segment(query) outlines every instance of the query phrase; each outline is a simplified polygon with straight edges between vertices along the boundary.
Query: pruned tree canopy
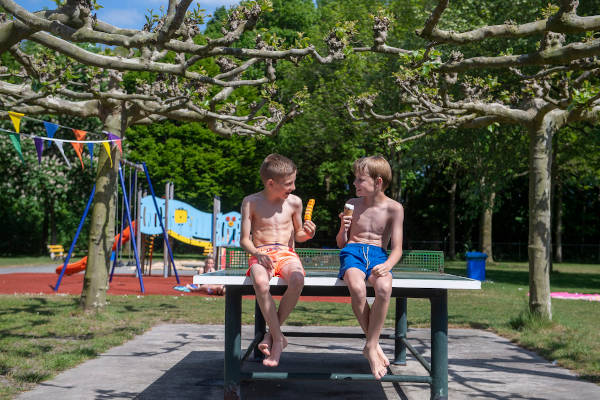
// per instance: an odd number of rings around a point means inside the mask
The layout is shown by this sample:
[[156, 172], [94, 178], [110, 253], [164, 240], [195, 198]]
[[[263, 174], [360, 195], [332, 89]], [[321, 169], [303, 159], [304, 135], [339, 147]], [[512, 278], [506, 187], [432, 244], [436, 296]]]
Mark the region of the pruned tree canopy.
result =
[[[324, 38], [328, 51], [323, 56], [300, 34], [294, 43], [286, 43], [267, 30], [254, 30], [261, 13], [269, 11], [271, 4], [269, 0], [245, 1], [227, 12], [220, 34], [204, 34], [200, 29], [206, 18], [201, 8], [189, 10], [192, 0], [169, 0], [167, 9], [146, 16], [146, 24], [140, 29], [124, 29], [99, 20], [93, 11], [99, 6], [95, 0], [68, 0], [60, 2], [55, 10], [29, 12], [12, 0], [0, 0], [0, 55], [3, 59], [0, 71], [0, 116], [6, 118], [8, 110], [28, 114], [59, 114], [99, 118], [105, 130], [122, 137], [127, 127], [169, 120], [205, 123], [208, 128], [221, 136], [242, 135], [276, 135], [284, 123], [294, 117], [307, 97], [306, 91], [300, 91], [282, 100], [277, 92], [277, 63], [287, 60], [295, 64], [308, 57], [320, 63], [329, 63], [343, 57], [353, 23], [340, 24]], [[82, 299], [83, 308], [99, 308], [104, 306], [109, 260], [114, 228], [115, 209], [114, 196], [117, 186], [118, 162], [112, 164], [107, 155], [101, 154], [98, 161], [97, 190], [92, 209], [92, 227], [90, 233], [89, 255]], [[251, 37], [254, 47], [243, 46]], [[112, 160], [119, 160], [119, 152], [112, 155]], [[246, 97], [259, 100], [245, 101]]]
[[461, 32], [445, 28], [444, 14], [451, 11], [448, 0], [440, 0], [416, 34], [423, 40], [424, 46], [408, 49], [387, 44], [389, 31], [394, 25], [394, 17], [383, 9], [374, 16], [373, 41], [371, 45], [353, 48], [358, 52], [375, 52], [398, 58], [400, 65], [394, 76], [399, 92], [399, 108], [391, 112], [378, 106], [378, 93], [373, 92], [357, 95], [348, 102], [348, 110], [353, 119], [391, 123], [396, 129], [392, 131], [396, 145], [420, 138], [440, 128], [476, 128], [512, 124], [524, 127], [529, 136], [530, 207], [529, 212], [530, 310], [551, 317], [549, 278], [551, 247], [551, 184], [552, 138], [563, 126], [579, 121], [597, 122], [600, 114], [600, 39], [595, 35], [600, 26], [600, 15], [578, 16], [579, 2], [575, 0], [561, 0], [558, 5], [549, 4], [539, 11], [541, 19], [519, 23], [507, 19], [502, 25], [492, 23]]
[[[96, 2], [88, 0], [68, 0], [57, 9], [32, 13], [10, 0], [1, 0], [0, 4], [7, 13], [0, 16], [0, 53], [9, 51], [17, 64], [2, 67], [0, 97], [3, 107], [28, 113], [52, 112], [74, 114], [85, 117], [101, 115], [100, 103], [117, 102], [127, 108], [127, 125], [146, 124], [167, 119], [206, 122], [214, 132], [223, 135], [268, 135], [276, 133], [284, 122], [294, 116], [304, 98], [304, 93], [297, 93], [287, 109], [276, 100], [276, 62], [285, 59], [296, 61], [308, 55], [324, 64], [343, 56], [344, 41], [334, 32], [326, 39], [330, 52], [323, 57], [308, 43], [282, 44], [267, 34], [256, 34], [255, 48], [236, 48], [236, 43], [245, 33], [253, 30], [262, 11], [270, 6], [268, 1], [246, 2], [229, 13], [220, 37], [213, 38], [203, 35], [198, 28], [206, 19], [201, 9], [188, 10], [192, 0], [169, 1], [166, 13], [146, 16], [147, 22], [141, 30], [123, 29], [98, 20], [93, 12]], [[235, 89], [244, 87], [262, 88], [262, 100], [256, 104], [241, 105], [228, 101]], [[123, 84], [134, 72], [138, 72], [132, 85]], [[37, 45], [25, 45], [23, 41], [31, 41]]]

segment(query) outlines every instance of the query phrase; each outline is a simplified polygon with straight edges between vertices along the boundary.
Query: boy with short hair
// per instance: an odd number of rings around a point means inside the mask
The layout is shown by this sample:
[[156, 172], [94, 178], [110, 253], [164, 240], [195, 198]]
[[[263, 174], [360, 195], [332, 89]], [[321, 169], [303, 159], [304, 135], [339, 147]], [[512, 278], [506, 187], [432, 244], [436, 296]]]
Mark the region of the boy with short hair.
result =
[[[242, 204], [242, 223], [240, 245], [251, 255], [247, 276], [251, 277], [255, 291], [256, 298], [269, 330], [257, 348], [267, 356], [262, 364], [273, 367], [278, 365], [281, 353], [288, 343], [280, 328], [296, 304], [304, 285], [304, 270], [298, 256], [294, 250], [294, 243], [309, 240], [315, 235], [316, 227], [312, 221], [302, 222], [302, 199], [290, 193], [295, 190], [296, 166], [291, 160], [278, 154], [270, 154], [263, 162], [260, 169], [260, 174], [264, 187], [262, 191], [245, 197]], [[277, 309], [270, 293], [269, 282], [273, 276], [279, 276], [287, 281], [288, 286]]]
[[[352, 307], [357, 319], [367, 338], [363, 353], [369, 362], [374, 377], [379, 380], [386, 374], [389, 362], [379, 343], [380, 334], [385, 322], [392, 290], [392, 280], [391, 269], [402, 257], [403, 223], [404, 213], [402, 205], [386, 196], [384, 190], [389, 186], [392, 176], [388, 162], [380, 156], [358, 158], [354, 163], [353, 170], [355, 176], [354, 184], [358, 198], [349, 199], [347, 203], [354, 207], [351, 215], [340, 214], [341, 224], [336, 239], [338, 247], [343, 248], [340, 252], [340, 265], [339, 278], [345, 281], [350, 291]], [[366, 280], [374, 288], [375, 300], [370, 308], [366, 299]], [[391, 240], [392, 251], [388, 257], [386, 250]]]

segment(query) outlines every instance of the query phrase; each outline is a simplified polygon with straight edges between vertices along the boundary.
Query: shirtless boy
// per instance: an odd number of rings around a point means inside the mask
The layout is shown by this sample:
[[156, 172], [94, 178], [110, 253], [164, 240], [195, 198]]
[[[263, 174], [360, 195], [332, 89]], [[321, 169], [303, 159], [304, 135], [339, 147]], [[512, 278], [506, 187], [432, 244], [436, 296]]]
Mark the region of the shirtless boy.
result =
[[[347, 203], [354, 206], [353, 215], [340, 214], [341, 226], [336, 238], [338, 247], [343, 248], [340, 252], [340, 267], [339, 278], [345, 281], [350, 291], [352, 308], [367, 339], [362, 353], [368, 360], [374, 377], [379, 380], [386, 374], [389, 362], [378, 342], [388, 309], [392, 288], [392, 275], [390, 271], [402, 256], [403, 217], [404, 213], [402, 205], [386, 196], [384, 192], [391, 180], [391, 169], [387, 161], [380, 155], [357, 159], [352, 167], [355, 177], [354, 184], [358, 198], [349, 199]], [[375, 299], [371, 308], [366, 301], [366, 280], [374, 287]], [[388, 258], [386, 250], [391, 240], [391, 252]]]
[[[294, 243], [309, 240], [315, 235], [316, 225], [311, 221], [302, 222], [302, 199], [290, 193], [295, 190], [296, 166], [291, 160], [278, 154], [271, 154], [264, 159], [259, 173], [264, 186], [262, 191], [245, 197], [242, 204], [242, 226], [240, 244], [251, 256], [247, 275], [251, 277], [258, 303], [269, 329], [258, 348], [266, 357], [263, 361], [264, 365], [274, 367], [278, 365], [282, 351], [288, 344], [280, 328], [296, 304], [304, 285], [304, 270], [298, 256], [294, 250]], [[277, 309], [270, 294], [269, 281], [274, 276], [279, 276], [286, 280], [288, 286]]]

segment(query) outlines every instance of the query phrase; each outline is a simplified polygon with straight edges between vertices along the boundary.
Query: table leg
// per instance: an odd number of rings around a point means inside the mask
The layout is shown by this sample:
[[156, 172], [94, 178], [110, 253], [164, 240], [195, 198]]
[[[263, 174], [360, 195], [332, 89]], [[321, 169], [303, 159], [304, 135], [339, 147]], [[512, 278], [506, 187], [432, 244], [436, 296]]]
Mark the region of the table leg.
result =
[[[260, 309], [258, 302], [255, 302], [255, 338], [259, 336], [262, 338], [266, 332], [266, 323], [263, 315]], [[254, 350], [254, 359], [260, 361], [264, 360], [264, 354], [259, 350], [257, 345]]]
[[406, 365], [406, 347], [402, 340], [407, 338], [407, 297], [396, 297], [395, 328], [395, 358], [393, 364], [404, 366]]
[[439, 295], [431, 297], [431, 375], [432, 379], [431, 392], [431, 399], [435, 400], [448, 399], [448, 340], [447, 336], [448, 324], [447, 297], [447, 290], [440, 290]]
[[238, 287], [228, 286], [226, 290], [225, 329], [224, 381], [224, 400], [240, 400], [240, 395], [241, 356], [241, 320], [242, 302], [241, 289]]

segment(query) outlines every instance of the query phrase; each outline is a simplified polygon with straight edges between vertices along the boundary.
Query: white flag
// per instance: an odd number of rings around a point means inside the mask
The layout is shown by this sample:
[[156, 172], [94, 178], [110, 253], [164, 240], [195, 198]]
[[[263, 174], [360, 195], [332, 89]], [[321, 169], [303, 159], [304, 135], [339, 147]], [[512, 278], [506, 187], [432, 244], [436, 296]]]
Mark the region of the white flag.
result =
[[54, 142], [58, 148], [68, 166], [70, 169], [70, 163], [66, 156], [64, 152], [63, 145], [64, 143], [61, 141], [54, 141]]

